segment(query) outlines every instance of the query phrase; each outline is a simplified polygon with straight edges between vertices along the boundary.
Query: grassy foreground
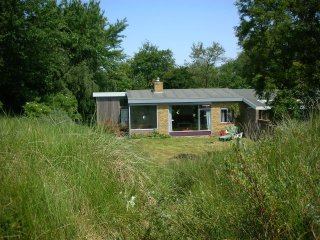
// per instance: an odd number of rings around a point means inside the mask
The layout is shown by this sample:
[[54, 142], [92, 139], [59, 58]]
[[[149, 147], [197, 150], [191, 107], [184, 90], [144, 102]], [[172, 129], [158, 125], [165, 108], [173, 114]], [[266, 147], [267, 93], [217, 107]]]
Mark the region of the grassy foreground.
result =
[[[272, 136], [266, 137], [255, 143], [243, 142], [227, 143], [226, 148], [210, 138], [204, 140], [194, 139], [194, 151], [192, 151], [192, 139], [158, 139], [138, 140], [118, 139], [100, 130], [74, 124], [63, 119], [41, 119], [37, 120], [1, 117], [0, 122], [0, 239], [155, 239], [316, 239], [320, 237], [320, 118], [317, 117], [307, 122], [288, 121], [277, 128]], [[169, 150], [165, 156], [157, 155], [153, 158], [145, 154], [155, 147], [158, 152]], [[194, 153], [191, 158], [182, 153]], [[184, 141], [188, 143], [183, 152]], [[200, 147], [202, 143], [207, 144], [204, 148]], [[165, 157], [167, 161], [158, 162]]]

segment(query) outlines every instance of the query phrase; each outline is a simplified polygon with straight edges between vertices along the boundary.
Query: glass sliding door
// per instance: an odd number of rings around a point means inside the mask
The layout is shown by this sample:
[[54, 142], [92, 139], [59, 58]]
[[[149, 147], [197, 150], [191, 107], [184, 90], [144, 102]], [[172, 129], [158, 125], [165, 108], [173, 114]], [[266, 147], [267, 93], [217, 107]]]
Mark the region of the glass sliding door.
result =
[[171, 113], [172, 131], [183, 131], [194, 130], [198, 130], [198, 106], [196, 105], [173, 105], [171, 109]]
[[173, 131], [189, 131], [210, 130], [211, 128], [211, 108], [206, 105], [174, 105], [170, 107], [171, 119], [171, 123], [170, 130]]
[[199, 119], [200, 125], [199, 123], [200, 129], [201, 130], [210, 130], [211, 128], [211, 110], [207, 108], [203, 109], [200, 108], [199, 111], [199, 117], [200, 115]]

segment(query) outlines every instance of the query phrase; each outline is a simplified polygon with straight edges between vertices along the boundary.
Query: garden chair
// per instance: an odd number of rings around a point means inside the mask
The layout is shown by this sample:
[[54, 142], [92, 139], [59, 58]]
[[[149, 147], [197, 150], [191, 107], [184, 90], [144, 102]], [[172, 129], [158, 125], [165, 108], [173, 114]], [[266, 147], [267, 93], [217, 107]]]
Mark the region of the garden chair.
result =
[[[219, 140], [222, 141], [228, 141], [234, 139], [237, 134], [238, 136], [238, 128], [237, 126], [233, 126], [229, 128], [226, 131], [227, 134], [219, 137]], [[239, 136], [236, 137], [240, 138], [240, 134]], [[241, 136], [242, 138], [242, 134], [241, 132]]]

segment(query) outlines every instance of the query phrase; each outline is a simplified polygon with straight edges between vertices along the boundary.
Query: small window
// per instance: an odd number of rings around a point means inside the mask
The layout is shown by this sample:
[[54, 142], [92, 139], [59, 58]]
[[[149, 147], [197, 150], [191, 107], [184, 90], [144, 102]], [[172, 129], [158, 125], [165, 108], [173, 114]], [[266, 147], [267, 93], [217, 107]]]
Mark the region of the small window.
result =
[[127, 107], [123, 107], [122, 109], [121, 107], [120, 114], [120, 122], [121, 126], [126, 126], [126, 127], [128, 126], [129, 116], [129, 112]]
[[233, 122], [234, 120], [234, 115], [232, 111], [231, 111], [227, 108], [221, 108], [221, 123], [226, 123]]
[[268, 120], [268, 111], [264, 110], [259, 110], [259, 120]]

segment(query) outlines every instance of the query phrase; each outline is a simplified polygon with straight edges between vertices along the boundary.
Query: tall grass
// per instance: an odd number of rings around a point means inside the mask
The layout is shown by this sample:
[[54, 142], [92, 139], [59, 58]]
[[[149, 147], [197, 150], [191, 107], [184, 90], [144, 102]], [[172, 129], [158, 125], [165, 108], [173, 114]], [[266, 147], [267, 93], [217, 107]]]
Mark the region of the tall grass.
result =
[[[141, 176], [134, 165], [134, 157], [124, 151], [124, 147], [120, 148], [122, 143], [110, 135], [78, 125], [68, 121], [45, 120], [17, 119], [0, 118], [0, 125], [0, 212], [0, 234], [3, 238], [44, 239], [83, 238], [87, 237], [100, 238], [121, 236], [122, 227], [126, 225], [126, 221], [131, 218], [127, 208], [128, 199], [139, 183]], [[128, 157], [133, 161], [128, 162]]]
[[288, 121], [275, 128], [272, 135], [261, 138], [256, 142], [244, 141], [235, 142], [232, 150], [210, 152], [198, 157], [180, 157], [162, 164], [155, 163], [136, 155], [127, 139], [116, 138], [98, 129], [77, 125], [63, 119], [42, 119], [36, 121], [23, 118], [0, 118], [0, 238], [35, 239], [223, 239], [318, 239], [320, 235], [320, 117], [315, 117], [305, 122]]
[[161, 176], [161, 186], [165, 189], [155, 194], [158, 204], [153, 209], [150, 219], [150, 238], [171, 239], [319, 239], [320, 231], [320, 118], [316, 117], [307, 122], [287, 121], [275, 128], [273, 135], [266, 136], [255, 143], [249, 142], [234, 142], [234, 151], [224, 152], [214, 152], [197, 159], [176, 159]]

